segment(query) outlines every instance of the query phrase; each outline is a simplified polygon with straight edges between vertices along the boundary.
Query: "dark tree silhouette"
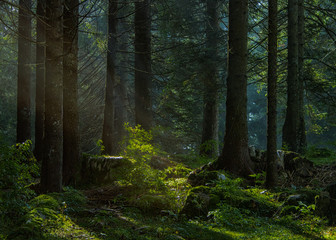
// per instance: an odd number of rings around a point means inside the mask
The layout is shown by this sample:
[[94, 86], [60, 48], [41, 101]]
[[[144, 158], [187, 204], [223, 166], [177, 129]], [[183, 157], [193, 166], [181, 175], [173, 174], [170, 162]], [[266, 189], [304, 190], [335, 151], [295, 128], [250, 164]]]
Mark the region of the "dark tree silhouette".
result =
[[249, 155], [248, 148], [247, 110], [247, 36], [248, 14], [248, 0], [237, 0], [235, 1], [229, 1], [229, 35], [228, 66], [227, 89], [226, 112], [226, 121], [224, 143], [223, 149], [221, 154], [217, 161], [217, 167], [226, 169], [240, 176], [246, 177], [253, 173], [251, 160]]
[[63, 185], [75, 185], [79, 167], [79, 125], [78, 98], [78, 16], [79, 18], [78, 10], [79, 0], [65, 0], [64, 3], [63, 26], [63, 139]]
[[62, 170], [63, 148], [63, 67], [62, 63], [63, 47], [62, 36], [63, 38], [62, 4], [62, 0], [48, 0], [46, 3], [46, 64], [45, 101], [45, 127], [44, 150], [44, 155], [42, 163], [41, 184], [41, 190], [44, 192], [58, 192], [62, 191]]
[[114, 88], [116, 81], [116, 72], [115, 65], [116, 55], [117, 33], [117, 19], [118, 1], [113, 0], [109, 0], [108, 21], [108, 38], [107, 61], [107, 71], [105, 93], [105, 98], [104, 119], [102, 140], [105, 147], [105, 154], [116, 154], [117, 144], [115, 140], [114, 129], [114, 106], [115, 108], [114, 99]]
[[277, 21], [278, 5], [277, 0], [269, 0], [268, 3], [269, 20], [268, 21], [268, 93], [267, 97], [268, 101], [267, 124], [267, 161], [266, 182], [266, 186], [269, 188], [275, 187], [277, 184], [277, 165], [276, 161], [277, 155], [277, 135], [276, 137], [277, 124], [276, 120], [277, 116], [277, 95], [276, 91], [277, 85], [277, 36], [278, 32], [277, 25]]
[[44, 102], [45, 98], [44, 94], [45, 94], [44, 90], [45, 84], [45, 53], [46, 55], [45, 48], [45, 0], [38, 0], [37, 3], [36, 18], [37, 16], [36, 25], [36, 33], [37, 37], [36, 52], [36, 86], [35, 109], [35, 147], [34, 152], [35, 156], [38, 161], [42, 161], [43, 157], [43, 148], [44, 126], [44, 113], [45, 109]]
[[28, 139], [31, 139], [31, 72], [31, 63], [32, 65], [31, 56], [31, 7], [32, 3], [31, 0], [19, 0], [19, 15], [18, 30], [19, 34], [18, 41], [18, 70], [17, 93], [17, 135], [16, 142], [23, 142]]
[[135, 34], [135, 38], [134, 42], [135, 48], [135, 118], [136, 124], [141, 125], [144, 129], [149, 130], [152, 125], [152, 120], [151, 91], [151, 29], [150, 0], [145, 0], [141, 1], [135, 1], [135, 16], [134, 20]]
[[200, 154], [205, 155], [209, 157], [218, 157], [218, 91], [219, 93], [218, 72], [217, 68], [218, 60], [218, 42], [219, 28], [218, 5], [218, 0], [207, 0], [207, 6], [206, 37], [207, 38], [206, 45], [206, 57], [205, 61], [203, 74], [205, 90], [203, 100], [204, 98], [203, 121], [202, 138], [201, 145]]

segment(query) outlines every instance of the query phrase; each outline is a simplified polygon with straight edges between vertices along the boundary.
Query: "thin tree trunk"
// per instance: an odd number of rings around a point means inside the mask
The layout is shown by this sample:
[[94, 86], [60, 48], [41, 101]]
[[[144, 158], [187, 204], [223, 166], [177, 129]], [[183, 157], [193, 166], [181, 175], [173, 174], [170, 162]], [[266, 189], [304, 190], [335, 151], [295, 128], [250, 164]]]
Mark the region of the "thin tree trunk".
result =
[[116, 154], [117, 150], [117, 144], [115, 140], [114, 129], [114, 92], [114, 87], [116, 83], [116, 74], [115, 63], [116, 55], [117, 33], [117, 20], [118, 0], [109, 0], [108, 28], [108, 38], [107, 61], [107, 75], [106, 82], [105, 103], [104, 116], [103, 133], [102, 138], [105, 149], [105, 153], [111, 155]]
[[298, 96], [299, 108], [298, 115], [299, 113], [298, 120], [298, 152], [300, 153], [304, 153], [306, 149], [307, 146], [305, 129], [304, 106], [304, 40], [304, 25], [305, 21], [304, 12], [304, 1], [302, 0], [298, 0]]
[[145, 130], [149, 130], [152, 125], [152, 118], [151, 93], [151, 27], [150, 4], [150, 0], [145, 0], [141, 1], [135, 1], [135, 16], [134, 20], [135, 34], [134, 46], [135, 44], [135, 119], [136, 123], [142, 126]]
[[79, 164], [79, 123], [78, 100], [78, 16], [78, 10], [79, 0], [65, 0], [64, 4], [63, 39], [63, 91], [63, 139], [64, 137], [63, 146], [63, 185], [75, 185], [78, 176]]
[[34, 153], [37, 160], [41, 162], [43, 158], [43, 148], [44, 126], [44, 111], [45, 109], [44, 102], [45, 72], [45, 53], [46, 55], [45, 46], [45, 0], [37, 0], [37, 7], [36, 33], [37, 37], [36, 52], [36, 86], [35, 109], [36, 113], [35, 114], [35, 146]]
[[21, 143], [31, 138], [31, 75], [31, 63], [32, 65], [31, 56], [31, 12], [31, 0], [19, 0], [19, 17], [18, 30], [19, 34], [18, 41], [18, 70], [17, 93], [17, 136], [16, 141]]
[[299, 108], [298, 87], [298, 0], [288, 0], [288, 65], [287, 88], [287, 106], [285, 122], [283, 128], [283, 137], [282, 142], [283, 148], [296, 152], [298, 149], [297, 140], [298, 112]]
[[[125, 28], [126, 22], [124, 18], [119, 21], [118, 28], [122, 34], [118, 42], [119, 56], [118, 54], [119, 64], [119, 68], [117, 68], [117, 76], [116, 83], [114, 87], [115, 104], [114, 121], [114, 129], [115, 129], [114, 133], [117, 146], [116, 152], [120, 153], [124, 146], [122, 145], [124, 137], [126, 136], [126, 132], [124, 124], [127, 122], [127, 111], [128, 107], [127, 102], [127, 72], [124, 70], [128, 63], [128, 57], [129, 57], [127, 40], [129, 36], [129, 31], [126, 31], [126, 26]], [[126, 2], [122, 4], [127, 4]]]
[[268, 8], [269, 16], [268, 27], [269, 31], [268, 36], [268, 103], [267, 126], [267, 161], [266, 184], [267, 188], [274, 188], [277, 184], [277, 178], [278, 176], [276, 159], [277, 157], [277, 138], [276, 134], [277, 124], [276, 120], [277, 118], [277, 95], [276, 91], [277, 85], [277, 35], [278, 31], [277, 26], [277, 19], [278, 5], [277, 0], [268, 0]]
[[251, 160], [249, 155], [248, 148], [247, 108], [247, 38], [248, 16], [248, 0], [237, 0], [235, 1], [229, 1], [229, 40], [228, 63], [227, 93], [226, 108], [226, 124], [224, 142], [222, 153], [217, 162], [217, 167], [226, 169], [240, 176], [247, 177], [253, 173]]
[[218, 36], [219, 32], [218, 11], [217, 12], [218, 4], [218, 0], [207, 0], [207, 16], [206, 35], [207, 39], [206, 48], [206, 57], [204, 69], [204, 84], [205, 88], [204, 97], [203, 124], [202, 137], [200, 153], [201, 155], [205, 155], [209, 157], [218, 157], [218, 90], [219, 88], [217, 67], [218, 61]]
[[46, 69], [45, 96], [45, 127], [44, 150], [44, 156], [42, 164], [41, 188], [43, 192], [62, 192], [62, 174], [63, 140], [63, 67], [62, 63], [63, 47], [63, 43], [62, 39], [63, 35], [62, 20], [62, 0], [48, 0], [46, 3]]

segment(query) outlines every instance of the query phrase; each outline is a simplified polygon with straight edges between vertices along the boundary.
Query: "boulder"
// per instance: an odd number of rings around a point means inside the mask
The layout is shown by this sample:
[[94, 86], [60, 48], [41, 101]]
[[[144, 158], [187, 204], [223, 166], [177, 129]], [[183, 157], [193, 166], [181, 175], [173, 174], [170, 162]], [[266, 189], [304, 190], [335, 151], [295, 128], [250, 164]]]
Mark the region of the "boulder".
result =
[[317, 196], [315, 206], [316, 204], [315, 212], [318, 216], [322, 217], [326, 217], [329, 219], [331, 218], [330, 205], [330, 196], [329, 192], [325, 191], [323, 191]]
[[188, 182], [191, 186], [195, 187], [196, 186], [206, 185], [210, 185], [214, 183], [214, 181], [223, 180], [227, 179], [226, 178], [225, 175], [220, 173], [217, 171], [200, 170], [196, 170], [192, 172], [191, 172], [189, 176], [188, 177]]
[[216, 195], [211, 192], [211, 188], [206, 186], [199, 186], [192, 189], [191, 189], [188, 195], [184, 206], [180, 213], [185, 215], [189, 218], [198, 217], [207, 217], [209, 211], [216, 209], [217, 205], [220, 201], [220, 197]]
[[81, 170], [81, 183], [88, 184], [86, 183], [93, 184], [105, 184], [110, 183], [116, 180], [125, 173], [125, 172], [132, 163], [127, 159], [123, 157], [119, 156], [106, 156], [85, 155], [83, 158]]

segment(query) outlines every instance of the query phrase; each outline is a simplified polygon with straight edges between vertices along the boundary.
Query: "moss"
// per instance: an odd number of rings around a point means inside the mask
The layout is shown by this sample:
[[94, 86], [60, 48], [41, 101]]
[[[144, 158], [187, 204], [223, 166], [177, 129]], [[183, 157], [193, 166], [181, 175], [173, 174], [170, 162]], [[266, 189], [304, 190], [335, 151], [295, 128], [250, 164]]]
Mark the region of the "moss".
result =
[[164, 195], [154, 195], [146, 194], [142, 196], [131, 201], [134, 205], [138, 207], [142, 210], [146, 212], [149, 212], [149, 209], [152, 213], [156, 213], [162, 210], [167, 210], [171, 209], [172, 205], [172, 203], [168, 197]]
[[219, 173], [216, 171], [212, 171], [202, 170], [200, 171], [195, 171], [189, 175], [188, 180], [188, 181], [192, 186], [196, 186], [213, 184], [214, 182], [219, 180]]
[[60, 209], [60, 205], [58, 201], [53, 197], [49, 195], [43, 194], [41, 195], [40, 195], [31, 200], [29, 203], [30, 204], [32, 208], [47, 208], [52, 209], [56, 211]]

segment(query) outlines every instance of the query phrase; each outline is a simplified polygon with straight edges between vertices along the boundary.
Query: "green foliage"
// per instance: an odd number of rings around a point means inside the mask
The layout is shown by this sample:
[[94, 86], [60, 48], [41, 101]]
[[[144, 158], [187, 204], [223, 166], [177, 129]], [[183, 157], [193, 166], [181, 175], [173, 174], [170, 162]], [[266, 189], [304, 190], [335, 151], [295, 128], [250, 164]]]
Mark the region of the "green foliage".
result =
[[100, 150], [100, 154], [102, 154], [104, 152], [105, 148], [103, 144], [103, 142], [100, 138], [100, 140], [98, 140], [96, 144], [97, 146]]
[[[71, 197], [66, 194], [63, 195], [52, 194], [50, 195], [41, 195], [35, 198], [30, 203], [32, 208], [20, 219], [22, 224], [18, 227], [12, 230], [7, 239], [29, 239], [34, 240], [39, 239], [44, 240], [55, 239], [70, 239], [74, 238], [87, 239], [98, 239], [84, 229], [80, 228], [77, 224], [72, 221], [70, 217], [66, 215], [64, 210], [66, 206], [64, 201], [62, 205], [58, 202], [61, 200], [71, 199]], [[78, 195], [79, 194], [73, 191], [68, 191], [74, 193]], [[55, 197], [51, 196], [55, 195]]]
[[60, 205], [58, 201], [54, 198], [51, 196], [44, 194], [43, 194], [36, 197], [29, 202], [29, 205], [33, 208], [48, 208], [52, 210], [58, 211], [60, 209]]
[[316, 164], [329, 164], [335, 162], [335, 156], [336, 156], [335, 152], [327, 148], [319, 147], [313, 145], [313, 146], [308, 147], [305, 156]]
[[172, 177], [176, 178], [185, 177], [193, 170], [191, 169], [186, 167], [182, 164], [178, 164], [178, 165], [171, 167], [166, 168], [164, 171], [166, 173], [167, 177]]
[[27, 201], [34, 195], [34, 191], [29, 188], [34, 182], [34, 178], [38, 176], [38, 166], [31, 150], [31, 141], [27, 141], [24, 143], [15, 145], [11, 147], [1, 146], [0, 153], [0, 219], [2, 223], [4, 218], [12, 218], [14, 219], [22, 215], [25, 210]]
[[249, 176], [255, 179], [255, 184], [261, 186], [263, 186], [266, 180], [266, 172], [261, 172], [263, 173], [258, 173], [250, 175]]
[[201, 144], [199, 148], [204, 152], [209, 152], [213, 150], [216, 151], [218, 151], [218, 142], [214, 140], [209, 140], [207, 141], [202, 144]]
[[126, 140], [127, 143], [125, 151], [125, 157], [133, 163], [130, 168], [128, 172], [124, 177], [124, 180], [131, 185], [135, 186], [143, 191], [147, 189], [162, 190], [165, 186], [163, 181], [166, 175], [161, 171], [151, 168], [149, 164], [153, 156], [160, 152], [155, 148], [151, 142], [153, 138], [151, 132], [147, 132], [139, 126], [132, 128], [127, 123], [125, 127], [129, 134], [128, 138]]

